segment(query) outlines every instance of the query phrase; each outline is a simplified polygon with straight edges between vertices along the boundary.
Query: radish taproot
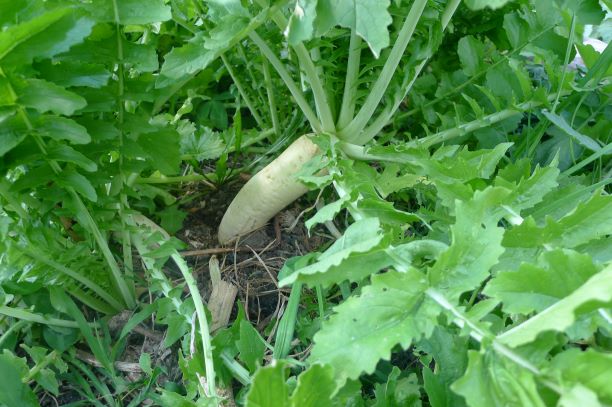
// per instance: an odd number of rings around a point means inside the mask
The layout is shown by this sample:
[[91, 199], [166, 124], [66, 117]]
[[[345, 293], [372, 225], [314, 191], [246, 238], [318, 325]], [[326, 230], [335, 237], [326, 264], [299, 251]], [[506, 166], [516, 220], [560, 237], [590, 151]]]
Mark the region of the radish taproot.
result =
[[319, 148], [310, 140], [309, 135], [303, 135], [295, 141], [278, 157], [262, 170], [255, 175], [247, 182], [234, 199], [226, 211], [219, 227], [218, 236], [220, 243], [224, 244], [263, 226], [275, 215], [285, 207], [307, 192], [308, 188], [298, 180], [295, 176], [302, 166], [319, 152]]

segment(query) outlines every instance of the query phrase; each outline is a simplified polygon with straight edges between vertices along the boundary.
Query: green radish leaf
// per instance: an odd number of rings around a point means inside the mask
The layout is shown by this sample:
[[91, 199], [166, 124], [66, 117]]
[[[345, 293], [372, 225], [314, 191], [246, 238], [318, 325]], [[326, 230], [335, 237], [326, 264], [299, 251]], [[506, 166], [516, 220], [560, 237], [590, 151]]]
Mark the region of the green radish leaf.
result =
[[41, 136], [50, 138], [56, 140], [66, 140], [74, 144], [86, 144], [91, 142], [91, 138], [88, 133], [86, 128], [82, 126], [73, 120], [62, 117], [44, 115], [36, 123], [36, 130]]
[[4, 123], [0, 126], [0, 157], [4, 156], [4, 155], [17, 146], [24, 140], [27, 134], [23, 132], [19, 132], [16, 128], [12, 128]]
[[513, 2], [515, 0], [466, 0], [466, 4], [470, 9], [475, 10], [481, 10], [488, 7], [488, 8], [495, 9], [500, 8], [509, 3]]
[[301, 42], [313, 38], [315, 32], [315, 28], [314, 26], [317, 15], [316, 7], [317, 9], [318, 0], [297, 0], [292, 14], [289, 20], [286, 34], [288, 40], [291, 45], [295, 45]]
[[95, 15], [100, 22], [117, 22], [123, 25], [127, 25], [148, 24], [166, 21], [172, 19], [171, 7], [162, 0], [124, 0], [117, 2], [117, 13], [118, 21], [116, 21], [113, 2], [102, 0], [95, 0], [90, 7], [91, 12]]
[[112, 74], [101, 64], [82, 63], [70, 61], [64, 61], [57, 63], [53, 63], [45, 61], [37, 65], [36, 68], [46, 80], [50, 81], [60, 86], [67, 87], [74, 87], [79, 86], [95, 88], [101, 88], [107, 84]]
[[569, 295], [552, 305], [533, 317], [497, 337], [499, 341], [510, 346], [515, 347], [534, 341], [540, 333], [547, 331], [563, 331], [575, 321], [578, 316], [604, 306], [609, 306], [612, 299], [612, 265], [596, 274]]
[[248, 321], [244, 320], [240, 322], [240, 339], [235, 343], [239, 352], [239, 357], [246, 365], [251, 373], [254, 373], [263, 358], [266, 348], [265, 341], [253, 326]]
[[142, 353], [139, 358], [139, 364], [145, 374], [151, 375], [152, 373], [151, 361], [151, 357], [149, 353]]
[[584, 386], [578, 384], [569, 389], [562, 392], [557, 405], [560, 407], [573, 407], [579, 405], [583, 407], [600, 407], [601, 405], [596, 393], [592, 392], [591, 390]]
[[429, 272], [429, 278], [432, 286], [438, 287], [451, 302], [455, 302], [462, 293], [477, 288], [484, 279], [488, 277], [490, 268], [496, 264], [504, 249], [501, 244], [504, 230], [496, 225], [500, 218], [492, 213], [506, 197], [509, 191], [505, 189], [491, 187], [483, 191], [476, 192], [472, 200], [465, 202], [457, 201], [456, 206], [456, 223], [451, 227], [452, 235], [452, 243], [446, 251], [441, 254], [438, 260]]
[[160, 226], [170, 234], [173, 234], [182, 229], [183, 223], [187, 216], [187, 212], [179, 208], [178, 205], [166, 206], [163, 210], [156, 213], [161, 218]]
[[91, 19], [83, 16], [76, 10], [69, 8], [60, 8], [42, 14], [20, 24], [12, 26], [5, 30], [0, 32], [0, 60], [3, 64], [18, 65], [30, 64], [34, 58], [49, 58], [67, 50], [73, 45], [79, 43], [90, 34], [94, 23]]
[[176, 174], [179, 170], [179, 166], [181, 162], [179, 139], [179, 134], [171, 128], [161, 129], [153, 133], [141, 134], [138, 139], [138, 144], [147, 155], [156, 168], [165, 175], [169, 175]]
[[597, 191], [588, 201], [581, 203], [571, 212], [557, 221], [549, 217], [544, 226], [538, 226], [535, 220], [531, 217], [527, 218], [523, 223], [506, 232], [504, 236], [503, 245], [507, 247], [540, 247], [544, 245], [550, 245], [558, 247], [572, 248], [607, 235], [612, 229], [612, 196], [604, 195]]
[[320, 224], [325, 222], [332, 221], [339, 212], [344, 209], [350, 200], [350, 195], [346, 195], [342, 197], [334, 202], [328, 204], [317, 210], [317, 213], [305, 222], [306, 227], [310, 232], [314, 225]]
[[376, 398], [376, 402], [373, 407], [401, 406], [405, 405], [410, 406], [416, 406], [420, 405], [421, 398], [420, 393], [420, 387], [416, 374], [412, 373], [406, 377], [400, 378], [401, 370], [395, 365], [387, 378], [387, 382], [383, 384], [376, 384], [374, 392]]
[[342, 237], [335, 242], [332, 246], [318, 257], [316, 263], [307, 266], [291, 274], [279, 281], [279, 285], [283, 286], [291, 284], [297, 281], [303, 281], [299, 276], [320, 273], [324, 273], [329, 269], [340, 264], [354, 254], [367, 252], [379, 244], [383, 238], [379, 220], [376, 218], [367, 218], [356, 222], [349, 226]]
[[415, 269], [402, 273], [392, 271], [382, 274], [372, 276], [372, 284], [363, 288], [361, 295], [349, 298], [334, 309], [335, 314], [331, 316], [314, 338], [315, 343], [309, 359], [311, 363], [330, 364], [334, 369], [335, 379], [341, 387], [347, 379], [356, 379], [363, 373], [372, 373], [380, 359], [388, 360], [393, 348], [399, 345], [404, 349], [408, 348], [413, 340], [417, 340], [423, 336], [429, 337], [435, 325], [435, 319], [439, 311], [424, 295], [427, 284], [424, 275]]
[[569, 250], [555, 250], [542, 253], [537, 264], [523, 263], [517, 271], [501, 271], [486, 286], [484, 294], [502, 301], [505, 312], [513, 314], [523, 314], [527, 315], [533, 312], [540, 312], [569, 295], [582, 285], [598, 271], [592, 261], [590, 256]]
[[545, 407], [546, 405], [538, 393], [534, 376], [523, 368], [505, 361], [492, 352], [482, 353], [471, 349], [468, 353], [469, 361], [465, 375], [452, 385], [451, 390], [464, 397], [468, 406], [473, 407], [507, 405], [522, 406]]
[[482, 43], [472, 36], [470, 35], [460, 39], [458, 45], [458, 55], [465, 74], [469, 76], [473, 76], [483, 70], [484, 54], [484, 48]]
[[18, 358], [6, 349], [0, 356], [0, 377], [3, 377], [0, 381], [0, 404], [9, 407], [35, 407], [39, 405], [36, 397], [28, 385], [22, 382], [22, 378], [28, 374], [29, 370], [24, 358]]
[[285, 382], [286, 378], [286, 363], [279, 361], [273, 361], [271, 365], [259, 368], [254, 375], [251, 387], [246, 395], [246, 407], [290, 407], [289, 396], [289, 389]]
[[85, 99], [77, 94], [66, 90], [65, 89], [50, 82], [38, 79], [28, 79], [25, 87], [17, 90], [19, 103], [27, 107], [35, 109], [42, 113], [50, 111], [57, 114], [66, 115], [71, 115], [76, 111], [88, 105]]
[[94, 188], [88, 179], [79, 173], [73, 170], [64, 170], [57, 178], [59, 184], [65, 187], [73, 188], [78, 194], [84, 197], [93, 202], [97, 202], [97, 194]]
[[573, 348], [556, 355], [552, 361], [548, 370], [554, 374], [560, 373], [565, 382], [565, 385], [572, 383], [580, 384], [589, 389], [595, 392], [603, 403], [608, 404], [612, 403], [612, 390], [609, 385], [612, 380], [612, 372], [609, 367], [612, 366], [612, 354], [600, 352], [590, 349], [583, 351]]
[[68, 145], [60, 145], [62, 144], [54, 146], [47, 151], [47, 158], [62, 162], [69, 162], [74, 164], [80, 167], [89, 172], [93, 172], [97, 170], [97, 166], [95, 162], [92, 161], [88, 158]]
[[355, 30], [357, 34], [367, 42], [375, 57], [378, 58], [382, 49], [387, 47], [390, 41], [389, 38], [388, 26], [392, 23], [392, 18], [388, 10], [390, 4], [390, 0], [319, 0], [316, 9], [316, 26], [318, 35], [324, 35], [333, 27], [338, 25]]

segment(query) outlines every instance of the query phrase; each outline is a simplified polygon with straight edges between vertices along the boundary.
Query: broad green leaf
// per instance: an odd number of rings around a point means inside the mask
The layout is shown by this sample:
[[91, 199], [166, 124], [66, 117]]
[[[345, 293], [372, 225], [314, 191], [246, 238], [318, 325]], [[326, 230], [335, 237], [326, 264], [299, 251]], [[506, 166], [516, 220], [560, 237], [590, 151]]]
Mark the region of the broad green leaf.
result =
[[602, 148], [599, 144], [589, 137], [579, 132], [570, 126], [570, 125], [563, 117], [543, 109], [542, 113], [546, 118], [566, 134], [576, 141], [577, 143], [590, 150], [594, 152], [598, 152]]
[[488, 8], [495, 9], [503, 7], [505, 4], [513, 2], [515, 0], [466, 0], [466, 5], [473, 10], [481, 10], [488, 7]]
[[275, 360], [270, 366], [262, 367], [254, 374], [251, 387], [246, 395], [246, 407], [289, 407], [289, 390], [286, 384], [286, 364]]
[[113, 1], [99, 0], [95, 0], [91, 6], [91, 10], [100, 22], [117, 22], [124, 25], [148, 24], [166, 21], [172, 19], [171, 7], [162, 0], [122, 0], [116, 2], [118, 22], [116, 21]]
[[89, 172], [93, 172], [97, 170], [97, 164], [91, 160], [81, 153], [69, 146], [64, 144], [59, 144], [47, 150], [47, 154], [48, 158], [53, 160], [72, 163], [80, 167]]
[[77, 110], [86, 106], [86, 100], [82, 97], [50, 82], [38, 79], [28, 79], [25, 87], [17, 90], [19, 103], [27, 107], [35, 109], [42, 113], [50, 111], [57, 114], [66, 115], [71, 115]]
[[[512, 192], [505, 198], [506, 206], [499, 209], [504, 212], [505, 217], [512, 219], [513, 216], [519, 215], [523, 210], [531, 208], [541, 202], [548, 193], [558, 186], [557, 179], [559, 175], [559, 169], [553, 166], [547, 167], [536, 167], [532, 174], [526, 173], [514, 183], [510, 174], [511, 168], [507, 167], [499, 173], [495, 180], [494, 186], [504, 187]], [[523, 219], [517, 219], [519, 223]], [[513, 212], [509, 214], [509, 209]]]
[[263, 357], [266, 349], [265, 341], [253, 326], [248, 321], [244, 320], [240, 324], [240, 339], [236, 342], [236, 346], [240, 352], [239, 355], [240, 360], [244, 362], [251, 372], [255, 372]]
[[97, 202], [97, 195], [95, 189], [87, 178], [75, 171], [71, 170], [64, 170], [58, 177], [58, 181], [62, 186], [67, 187], [74, 188], [75, 191], [89, 200], [93, 202]]
[[0, 354], [0, 376], [3, 380], [0, 380], [0, 405], [8, 407], [34, 407], [39, 405], [36, 397], [28, 385], [22, 382], [22, 378], [27, 374], [29, 370], [26, 364], [25, 359], [19, 358], [8, 351], [4, 349], [4, 353]]
[[600, 400], [604, 403], [608, 404], [612, 403], [612, 389], [610, 385], [612, 382], [612, 354], [600, 352], [592, 349], [584, 351], [574, 348], [556, 355], [549, 368], [550, 373], [555, 374], [559, 373], [567, 384], [572, 383], [581, 384], [595, 392]]
[[0, 119], [0, 157], [1, 157], [20, 144], [25, 138], [27, 134], [27, 130], [21, 120], [14, 116], [3, 119], [5, 120]]
[[501, 245], [504, 230], [497, 226], [500, 217], [491, 214], [509, 193], [507, 189], [491, 187], [483, 191], [476, 192], [472, 200], [466, 202], [456, 201], [456, 223], [451, 227], [452, 237], [452, 242], [449, 248], [441, 254], [438, 260], [428, 273], [431, 285], [441, 290], [450, 302], [455, 302], [463, 292], [477, 288], [484, 279], [488, 277], [490, 268], [496, 264], [504, 249]]
[[437, 307], [430, 303], [423, 293], [427, 286], [425, 276], [414, 268], [404, 273], [392, 271], [382, 274], [372, 276], [372, 284], [363, 288], [361, 295], [349, 298], [334, 309], [334, 313], [314, 337], [314, 345], [309, 360], [313, 363], [329, 364], [333, 367], [336, 380], [340, 386], [348, 379], [356, 379], [363, 373], [372, 373], [380, 359], [389, 359], [392, 349], [398, 345], [405, 349], [409, 347], [413, 340], [417, 340], [423, 336], [429, 336], [435, 324], [435, 318], [438, 313]]
[[169, 233], [173, 234], [179, 231], [183, 227], [183, 223], [188, 214], [186, 211], [182, 210], [176, 205], [166, 207], [162, 210], [157, 213], [161, 220], [160, 224], [163, 229]]
[[486, 353], [470, 350], [468, 354], [468, 366], [464, 376], [452, 385], [451, 389], [465, 398], [467, 405], [471, 407], [494, 406], [511, 406], [520, 407], [524, 406], [537, 407], [547, 406], [538, 393], [535, 379], [531, 373], [521, 367], [503, 361], [494, 353]]
[[586, 407], [601, 407], [601, 404], [596, 394], [588, 388], [580, 384], [576, 384], [570, 389], [562, 392], [561, 396], [558, 403], [558, 407], [573, 407], [577, 406]]
[[295, 6], [287, 27], [287, 37], [290, 44], [295, 45], [303, 41], [309, 40], [313, 37], [315, 28], [314, 26], [317, 15], [316, 8], [317, 8], [318, 0], [296, 0]]
[[461, 64], [466, 75], [473, 76], [482, 70], [482, 66], [484, 61], [484, 48], [481, 42], [472, 36], [471, 35], [462, 38], [459, 40], [457, 52], [461, 62]]
[[388, 27], [392, 22], [392, 18], [388, 10], [390, 4], [390, 0], [318, 0], [317, 10], [317, 22], [315, 23], [319, 35], [323, 35], [334, 26], [338, 25], [348, 28], [355, 29], [356, 33], [366, 41], [377, 59], [380, 54], [381, 50], [389, 45], [389, 36]]
[[40, 72], [42, 77], [47, 80], [64, 87], [80, 86], [96, 88], [100, 88], [106, 85], [112, 74], [101, 64], [82, 63], [70, 61], [63, 61], [58, 63], [45, 62], [36, 66], [36, 70]]
[[572, 248], [609, 234], [612, 229], [612, 196], [606, 195], [596, 192], [588, 201], [581, 203], [571, 212], [557, 221], [550, 218], [546, 218], [546, 224], [540, 228], [532, 217], [527, 218], [523, 223], [506, 232], [504, 236], [503, 245], [507, 247], [540, 247], [544, 245], [550, 245], [559, 247]]
[[376, 401], [373, 407], [416, 406], [421, 407], [420, 385], [415, 373], [411, 373], [408, 377], [404, 377], [400, 378], [401, 370], [395, 365], [387, 379], [386, 383], [376, 384], [374, 392]]
[[35, 58], [48, 58], [67, 50], [73, 45], [81, 42], [85, 37], [89, 35], [94, 24], [92, 20], [83, 16], [76, 10], [69, 8], [62, 8], [47, 12], [34, 18], [0, 32], [0, 60], [3, 64], [18, 65], [28, 64]]
[[314, 225], [320, 224], [325, 222], [332, 221], [339, 212], [346, 207], [351, 198], [348, 194], [329, 204], [328, 204], [317, 210], [317, 213], [305, 222], [306, 228], [310, 231]]
[[577, 316], [586, 313], [603, 306], [609, 306], [612, 299], [612, 265], [609, 266], [589, 279], [581, 286], [569, 295], [531, 318], [498, 336], [499, 341], [513, 347], [519, 346], [533, 341], [541, 333], [547, 331], [563, 331], [575, 321]]
[[380, 221], [376, 218], [365, 218], [354, 223], [347, 228], [343, 236], [335, 242], [331, 247], [318, 257], [316, 263], [305, 267], [295, 272], [278, 282], [282, 286], [288, 285], [296, 281], [302, 281], [301, 275], [310, 275], [325, 272], [332, 267], [338, 266], [352, 255], [356, 253], [364, 253], [376, 247], [383, 239], [382, 231], [380, 227]]
[[203, 69], [215, 59], [214, 52], [205, 48], [205, 39], [204, 32], [200, 32], [188, 42], [180, 47], [173, 48], [164, 58], [164, 62], [161, 68], [160, 75], [172, 79], [177, 79], [194, 73]]
[[523, 263], [517, 271], [503, 271], [497, 274], [486, 286], [484, 294], [499, 299], [503, 304], [504, 311], [513, 314], [529, 314], [535, 311], [539, 312], [550, 306], [569, 295], [582, 285], [598, 271], [592, 262], [590, 256], [569, 250], [555, 250], [542, 253], [537, 264]]
[[57, 140], [66, 140], [74, 144], [86, 144], [92, 142], [86, 128], [82, 126], [73, 120], [61, 117], [46, 115], [40, 118], [35, 124], [36, 126], [35, 130], [42, 136]]
[[293, 407], [308, 407], [333, 406], [332, 396], [335, 392], [337, 387], [334, 381], [333, 369], [329, 366], [325, 365], [314, 364], [298, 376], [297, 386], [290, 399], [290, 405]]
[[177, 132], [169, 128], [160, 130], [153, 133], [141, 134], [138, 139], [138, 144], [147, 155], [151, 161], [159, 171], [166, 175], [176, 174], [179, 170], [179, 166], [181, 161], [180, 155], [179, 136]]

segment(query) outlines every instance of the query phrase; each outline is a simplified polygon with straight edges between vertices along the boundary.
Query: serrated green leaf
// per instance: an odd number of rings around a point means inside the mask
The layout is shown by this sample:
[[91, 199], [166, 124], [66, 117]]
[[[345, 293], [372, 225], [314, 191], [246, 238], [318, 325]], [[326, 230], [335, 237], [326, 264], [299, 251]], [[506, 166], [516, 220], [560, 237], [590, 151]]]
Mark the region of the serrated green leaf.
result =
[[497, 274], [486, 286], [484, 294], [502, 301], [505, 312], [515, 314], [528, 314], [541, 311], [570, 294], [582, 285], [598, 271], [590, 257], [570, 250], [556, 250], [545, 252], [539, 257], [537, 265], [525, 263], [516, 271], [503, 271]]
[[111, 77], [111, 73], [107, 70], [105, 66], [101, 64], [82, 63], [70, 61], [63, 61], [58, 63], [45, 62], [36, 66], [37, 72], [38, 70], [43, 78], [56, 84], [65, 87], [80, 86], [96, 88], [100, 88], [106, 85]]
[[372, 284], [364, 288], [360, 296], [351, 297], [334, 309], [335, 312], [314, 337], [314, 344], [309, 361], [332, 365], [336, 380], [340, 386], [348, 379], [356, 379], [363, 373], [372, 373], [380, 359], [389, 359], [392, 348], [399, 344], [404, 350], [415, 340], [423, 336], [429, 336], [435, 325], [435, 318], [438, 313], [437, 307], [429, 302], [423, 293], [427, 286], [425, 276], [414, 268], [404, 273], [392, 271], [372, 277]]
[[357, 221], [348, 227], [342, 237], [335, 242], [332, 246], [317, 258], [317, 262], [299, 270], [279, 281], [279, 285], [283, 286], [291, 284], [297, 281], [302, 281], [300, 275], [310, 275], [320, 273], [324, 273], [332, 267], [337, 266], [354, 254], [367, 252], [379, 244], [383, 238], [379, 220], [376, 218], [368, 218]]
[[388, 9], [390, 2], [389, 0], [319, 0], [317, 7], [317, 21], [315, 24], [319, 35], [323, 35], [334, 26], [339, 25], [343, 27], [355, 29], [356, 33], [367, 42], [375, 57], [379, 56], [382, 49], [389, 45], [389, 37], [388, 26], [392, 23], [392, 19]]
[[316, 7], [317, 9], [318, 0], [297, 0], [292, 14], [289, 20], [287, 31], [287, 37], [290, 44], [295, 45], [300, 42], [308, 40], [313, 37], [315, 29], [314, 25], [317, 15]]
[[82, 97], [50, 82], [38, 79], [28, 79], [26, 86], [18, 90], [18, 103], [30, 108], [37, 109], [41, 114], [50, 111], [57, 114], [66, 115], [71, 115], [77, 110], [86, 106], [86, 100]]
[[466, 0], [466, 5], [473, 10], [481, 10], [488, 7], [488, 8], [495, 9], [503, 7], [505, 4], [513, 2], [515, 0]]
[[344, 209], [350, 200], [350, 195], [346, 195], [331, 203], [328, 204], [317, 210], [317, 213], [305, 222], [306, 228], [310, 231], [314, 225], [320, 224], [325, 222], [332, 221], [339, 212]]
[[[172, 19], [171, 7], [162, 0], [123, 0], [117, 2], [117, 10], [118, 23], [125, 25], [148, 24], [166, 21]], [[95, 0], [91, 6], [90, 9], [100, 22], [116, 22], [115, 13], [113, 2], [104, 0]]]
[[179, 208], [178, 205], [166, 206], [163, 210], [158, 212], [158, 215], [161, 219], [160, 226], [161, 224], [162, 228], [170, 234], [173, 234], [182, 229], [184, 221], [187, 216], [187, 212]]
[[28, 64], [35, 58], [48, 58], [67, 50], [73, 45], [81, 42], [91, 32], [94, 22], [90, 19], [81, 15], [78, 11], [68, 8], [61, 8], [44, 13], [28, 21], [10, 27], [4, 31], [0, 32], [0, 59], [4, 64], [19, 65]]
[[42, 136], [57, 140], [66, 140], [74, 144], [86, 144], [92, 142], [86, 128], [82, 126], [73, 120], [67, 118], [54, 116], [44, 115], [35, 124], [36, 128], [34, 129]]
[[476, 192], [472, 200], [466, 202], [456, 201], [456, 223], [451, 227], [452, 235], [452, 242], [449, 248], [442, 254], [429, 273], [431, 285], [443, 291], [445, 296], [452, 302], [456, 301], [463, 292], [477, 288], [488, 275], [491, 267], [496, 264], [504, 249], [501, 245], [504, 230], [497, 226], [499, 217], [492, 214], [508, 194], [508, 189], [490, 187], [483, 191]]
[[200, 32], [188, 42], [180, 47], [173, 48], [164, 58], [164, 62], [161, 68], [160, 75], [172, 79], [177, 79], [196, 72], [205, 68], [215, 57], [213, 51], [205, 49], [205, 37], [203, 32]]
[[493, 353], [482, 353], [471, 350], [468, 354], [469, 361], [465, 375], [451, 386], [452, 390], [465, 398], [467, 405], [471, 407], [494, 406], [522, 406], [545, 407], [546, 405], [538, 393], [535, 379], [531, 373], [515, 365], [506, 363]]
[[609, 234], [612, 229], [612, 196], [603, 195], [597, 191], [588, 201], [581, 203], [571, 212], [557, 221], [547, 217], [545, 226], [539, 227], [532, 217], [527, 218], [523, 223], [506, 232], [504, 236], [503, 245], [507, 247], [540, 247], [546, 245], [561, 247], [572, 248]]
[[544, 310], [538, 314], [497, 337], [499, 341], [513, 347], [519, 346], [533, 341], [541, 333], [547, 331], [563, 331], [575, 321], [577, 316], [593, 310], [603, 306], [609, 306], [612, 299], [612, 264], [592, 277], [572, 293]]
[[612, 383], [612, 371], [609, 366], [612, 366], [612, 354], [599, 352], [595, 350], [591, 349], [584, 351], [574, 348], [561, 353], [555, 356], [550, 365], [549, 371], [554, 374], [560, 373], [564, 380], [566, 385], [571, 383], [580, 384], [592, 390], [602, 402], [608, 404], [612, 403], [612, 390], [609, 385]]

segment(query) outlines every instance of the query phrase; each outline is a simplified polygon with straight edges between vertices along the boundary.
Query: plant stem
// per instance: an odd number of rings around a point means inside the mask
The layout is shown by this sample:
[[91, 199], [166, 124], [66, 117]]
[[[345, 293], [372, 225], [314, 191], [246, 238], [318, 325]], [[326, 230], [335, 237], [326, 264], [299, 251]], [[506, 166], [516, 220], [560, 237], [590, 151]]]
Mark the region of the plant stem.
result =
[[[125, 208], [129, 207], [124, 187], [125, 185], [125, 178], [123, 170], [123, 154], [119, 153], [119, 172], [118, 177], [120, 178], [121, 188], [118, 204], [118, 214], [121, 226], [121, 236], [124, 271], [125, 278], [129, 283], [129, 288], [133, 297], [135, 294], [133, 266], [132, 249], [132, 245], [130, 239], [130, 235], [127, 229], [127, 224], [131, 223], [129, 217], [125, 212]], [[119, 126], [119, 151], [123, 151], [124, 139], [123, 122], [124, 124], [124, 94], [125, 90], [124, 79], [124, 64], [123, 41], [121, 33], [121, 25], [119, 15], [117, 0], [112, 0], [114, 13], [117, 47], [118, 66], [117, 71], [118, 83], [117, 104], [118, 114], [117, 119]]]
[[270, 62], [286, 85], [309, 122], [313, 130], [317, 133], [321, 133], [322, 129], [322, 125], [301, 91], [297, 86], [291, 77], [285, 66], [269, 47], [263, 39], [258, 35], [256, 31], [252, 31], [249, 36], [260, 49], [262, 53], [268, 60]]
[[220, 57], [235, 85], [257, 124], [262, 129], [266, 127], [261, 117], [257, 111], [253, 103], [247, 93], [239, 78], [235, 73], [231, 65], [224, 54], [221, 52]]
[[59, 356], [58, 351], [54, 350], [49, 353], [39, 362], [33, 367], [29, 370], [28, 374], [22, 378], [23, 383], [28, 383], [43, 369], [56, 359]]
[[394, 45], [384, 65], [379, 77], [365, 101], [363, 105], [353, 120], [345, 127], [338, 131], [338, 137], [350, 142], [356, 138], [363, 130], [375, 111], [383, 97], [404, 53], [427, 3], [427, 0], [415, 0], [405, 20]]
[[264, 75], [264, 79], [266, 88], [269, 107], [273, 130], [276, 138], [280, 137], [280, 128], [275, 100], [274, 91], [267, 59], [262, 58], [262, 66]]
[[358, 36], [355, 29], [351, 29], [349, 48], [349, 52], [342, 103], [337, 125], [338, 128], [344, 128], [349, 124], [354, 115], [358, 85], [358, 84], [361, 50], [361, 37]]
[[558, 105], [561, 94], [563, 91], [563, 87], [565, 80], [567, 72], [570, 54], [573, 47], [575, 30], [576, 18], [575, 14], [572, 14], [571, 24], [570, 29], [568, 41], [566, 51], [564, 58], [562, 73], [558, 91], [555, 99], [551, 108], [551, 113], [554, 113]]

